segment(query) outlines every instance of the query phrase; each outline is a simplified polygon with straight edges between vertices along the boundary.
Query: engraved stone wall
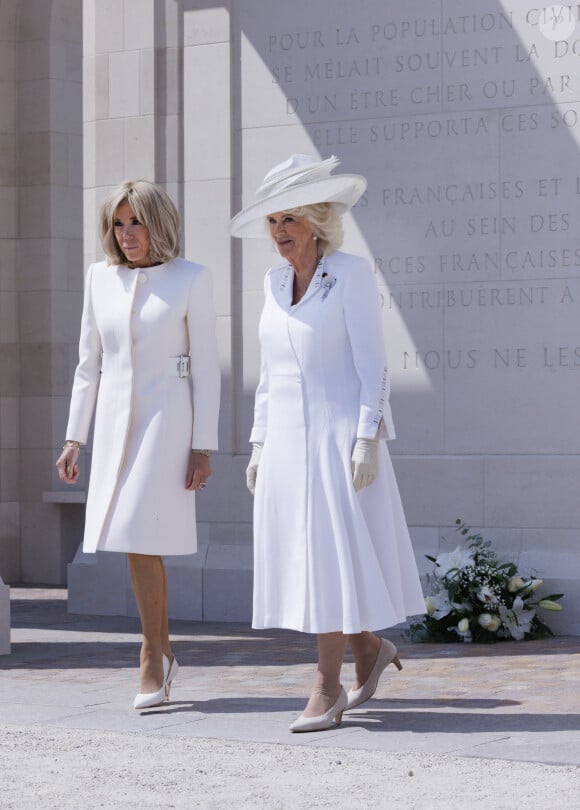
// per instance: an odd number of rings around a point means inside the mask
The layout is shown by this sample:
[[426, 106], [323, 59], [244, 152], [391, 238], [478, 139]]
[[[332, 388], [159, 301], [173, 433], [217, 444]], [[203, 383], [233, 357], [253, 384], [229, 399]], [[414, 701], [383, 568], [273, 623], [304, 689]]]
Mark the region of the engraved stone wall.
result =
[[[578, 595], [580, 519], [577, 491], [580, 480], [580, 338], [578, 330], [580, 299], [580, 239], [578, 234], [580, 99], [580, 28], [578, 6], [536, 7], [532, 3], [461, 0], [347, 3], [297, 2], [270, 13], [259, 0], [236, 2], [234, 49], [239, 49], [240, 71], [232, 99], [237, 106], [239, 204], [249, 201], [266, 170], [294, 151], [341, 157], [342, 169], [367, 175], [369, 188], [349, 219], [345, 249], [366, 254], [374, 265], [382, 297], [387, 350], [393, 379], [392, 400], [399, 439], [391, 445], [418, 556], [456, 541], [449, 527], [458, 515], [482, 528], [508, 552], [569, 593]], [[242, 450], [251, 420], [251, 393], [257, 377], [255, 326], [262, 299], [262, 276], [273, 257], [268, 243], [236, 247], [244, 314], [237, 325], [243, 374], [238, 383], [237, 438]], [[580, 616], [571, 599], [567, 616], [557, 617], [568, 629], [580, 630]]]
[[[308, 0], [287, 4], [248, 0], [83, 0], [85, 265], [99, 256], [94, 226], [97, 207], [106, 189], [126, 175], [145, 175], [165, 184], [184, 214], [184, 255], [213, 267], [224, 389], [219, 452], [213, 459], [215, 477], [199, 499], [200, 553], [170, 570], [173, 617], [248, 620], [250, 612], [252, 501], [243, 484], [258, 367], [257, 325], [263, 298], [263, 275], [276, 258], [268, 241], [230, 242], [225, 233], [230, 216], [249, 200], [267, 170], [293, 152], [340, 156], [343, 170], [363, 173], [370, 179], [367, 193], [347, 218], [345, 250], [365, 254], [374, 265], [383, 305], [385, 338], [393, 380], [392, 402], [399, 436], [391, 446], [420, 568], [428, 570], [423, 555], [456, 543], [451, 526], [458, 515], [486, 532], [503, 552], [568, 596], [565, 612], [550, 620], [555, 629], [580, 633], [579, 585], [580, 499], [579, 385], [580, 243], [578, 237], [580, 98], [580, 26], [578, 6], [544, 7], [525, 0]], [[125, 571], [117, 555], [87, 560], [79, 553], [69, 572], [72, 610], [117, 613], [134, 611]], [[3, 274], [3, 291], [14, 289]]]

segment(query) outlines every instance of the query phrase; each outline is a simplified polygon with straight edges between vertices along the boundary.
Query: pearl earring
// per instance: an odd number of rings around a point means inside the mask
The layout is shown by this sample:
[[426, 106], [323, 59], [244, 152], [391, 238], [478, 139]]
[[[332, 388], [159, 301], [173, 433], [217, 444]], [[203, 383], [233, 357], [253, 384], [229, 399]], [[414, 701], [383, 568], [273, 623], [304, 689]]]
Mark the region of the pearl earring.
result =
[[314, 239], [315, 241], [319, 238], [315, 235], [313, 235], [312, 239], [313, 237], [313, 241]]

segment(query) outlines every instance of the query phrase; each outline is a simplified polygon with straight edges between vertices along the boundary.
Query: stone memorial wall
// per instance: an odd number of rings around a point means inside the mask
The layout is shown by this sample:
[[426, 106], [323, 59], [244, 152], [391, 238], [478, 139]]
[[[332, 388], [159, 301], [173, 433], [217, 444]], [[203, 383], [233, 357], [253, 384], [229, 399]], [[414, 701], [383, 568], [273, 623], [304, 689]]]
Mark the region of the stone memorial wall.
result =
[[[366, 255], [374, 266], [381, 299], [398, 437], [390, 444], [420, 568], [430, 569], [423, 556], [455, 545], [454, 521], [459, 516], [493, 540], [499, 552], [545, 579], [551, 591], [564, 590], [566, 611], [550, 619], [554, 629], [580, 633], [580, 329], [580, 238], [578, 234], [580, 99], [580, 6], [541, 7], [530, 1], [464, 0], [296, 0], [291, 4], [258, 0], [87, 0], [83, 3], [85, 250], [87, 262], [99, 257], [94, 224], [99, 199], [121, 176], [147, 176], [165, 184], [183, 212], [185, 256], [211, 265], [214, 275], [223, 381], [220, 451], [212, 460], [215, 475], [198, 501], [200, 550], [194, 559], [173, 561], [169, 571], [173, 617], [248, 620], [251, 585], [251, 500], [244, 477], [259, 361], [257, 334], [265, 270], [278, 259], [267, 239], [230, 242], [226, 228], [231, 215], [249, 201], [267, 170], [294, 152], [341, 157], [341, 169], [368, 176], [368, 191], [346, 220], [346, 250]], [[86, 557], [80, 553], [69, 570], [70, 609], [82, 612], [135, 612], [121, 555]]]
[[[297, 2], [270, 13], [259, 0], [236, 3], [233, 49], [239, 48], [241, 70], [231, 98], [238, 100], [237, 170], [242, 201], [247, 202], [267, 169], [293, 152], [340, 156], [343, 170], [363, 173], [369, 180], [368, 190], [347, 223], [345, 249], [366, 254], [374, 265], [382, 299], [387, 350], [393, 381], [392, 403], [399, 438], [391, 445], [418, 556], [456, 542], [450, 527], [458, 516], [479, 527], [504, 551], [569, 593], [579, 592], [580, 564], [580, 409], [580, 239], [578, 214], [580, 194], [580, 6], [536, 7], [530, 2], [339, 2]], [[237, 265], [243, 279], [244, 316], [235, 326], [243, 348], [239, 401], [255, 386], [257, 345], [252, 329], [261, 305], [263, 271], [273, 260], [270, 246], [249, 243], [238, 250]], [[251, 398], [237, 413], [241, 451], [251, 422]], [[565, 626], [580, 629], [579, 613], [571, 603]]]

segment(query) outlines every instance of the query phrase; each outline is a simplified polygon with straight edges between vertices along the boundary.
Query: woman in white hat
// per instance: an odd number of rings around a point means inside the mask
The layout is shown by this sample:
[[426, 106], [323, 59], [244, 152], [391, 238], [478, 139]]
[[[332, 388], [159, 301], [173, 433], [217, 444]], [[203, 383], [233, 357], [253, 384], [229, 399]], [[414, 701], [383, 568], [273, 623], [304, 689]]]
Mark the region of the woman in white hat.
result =
[[178, 667], [170, 645], [167, 611], [167, 581], [161, 555], [182, 555], [196, 552], [195, 497], [211, 473], [210, 451], [217, 448], [220, 377], [211, 275], [207, 267], [179, 258], [179, 213], [162, 187], [144, 180], [126, 181], [108, 193], [100, 208], [101, 242], [107, 260], [91, 265], [86, 276], [78, 364], [75, 374], [65, 444], [56, 465], [62, 482], [73, 484], [79, 479], [79, 447], [87, 442], [92, 415], [96, 411], [90, 484], [88, 491], [83, 551], [90, 554], [100, 550], [127, 553], [132, 584], [143, 631], [140, 665], [140, 688], [133, 705], [139, 711], [167, 701]]
[[[343, 712], [361, 704], [373, 695], [382, 672], [391, 661], [400, 669], [396, 646], [371, 632], [397, 624], [410, 615], [424, 613], [424, 603], [415, 560], [385, 439], [395, 438], [388, 399], [389, 389], [377, 288], [372, 269], [365, 259], [338, 251], [342, 241], [341, 215], [353, 206], [367, 188], [365, 179], [356, 175], [330, 175], [339, 159], [318, 160], [297, 154], [270, 171], [256, 194], [258, 200], [235, 216], [230, 226], [232, 236], [271, 236], [282, 259], [265, 277], [265, 303], [260, 322], [261, 372], [256, 394], [254, 423], [250, 438], [253, 449], [247, 472], [248, 487], [254, 494], [254, 628], [281, 627], [318, 635], [319, 661], [311, 696], [303, 713], [290, 727], [293, 732], [327, 729], [341, 722]], [[356, 679], [348, 695], [341, 686], [340, 671], [348, 642], [355, 657]]]

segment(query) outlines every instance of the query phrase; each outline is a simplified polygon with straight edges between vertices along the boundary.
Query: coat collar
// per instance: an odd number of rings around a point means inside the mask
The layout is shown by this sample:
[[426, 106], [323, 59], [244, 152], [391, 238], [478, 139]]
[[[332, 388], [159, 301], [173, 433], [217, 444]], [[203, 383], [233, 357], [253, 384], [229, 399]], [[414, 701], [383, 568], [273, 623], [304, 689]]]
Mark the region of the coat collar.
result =
[[294, 309], [301, 306], [318, 292], [321, 286], [326, 258], [323, 256], [320, 260], [306, 292], [300, 301], [296, 304], [292, 305], [294, 270], [291, 264], [283, 265], [279, 270], [276, 278], [272, 286], [274, 294], [279, 303], [287, 310]]

